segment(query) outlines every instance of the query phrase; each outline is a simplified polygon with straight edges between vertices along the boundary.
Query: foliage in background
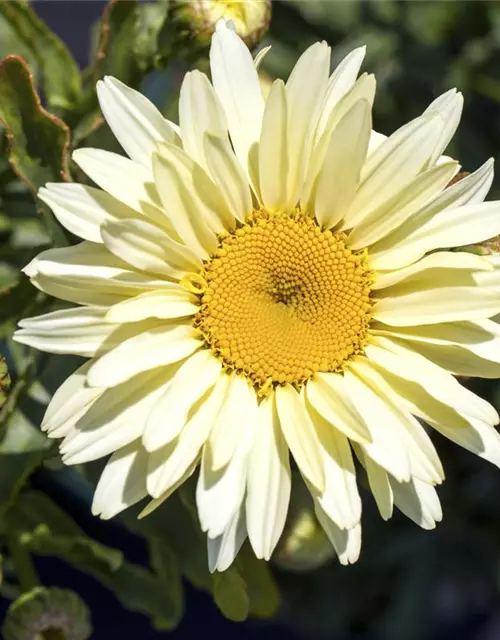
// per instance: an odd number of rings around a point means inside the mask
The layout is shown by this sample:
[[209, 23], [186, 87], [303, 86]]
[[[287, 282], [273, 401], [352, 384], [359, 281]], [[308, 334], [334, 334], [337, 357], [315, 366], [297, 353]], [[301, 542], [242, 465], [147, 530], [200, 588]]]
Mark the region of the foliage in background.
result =
[[[270, 566], [257, 560], [246, 545], [231, 570], [212, 576], [208, 573], [205, 543], [193, 505], [193, 485], [187, 485], [147, 518], [137, 520], [138, 507], [117, 518], [118, 524], [144, 540], [150, 557], [147, 565], [132, 564], [121, 552], [88, 535], [50, 496], [36, 488], [32, 474], [70, 485], [76, 500], [89, 501], [101, 463], [63, 471], [53, 444], [38, 430], [44, 410], [54, 390], [80, 363], [80, 358], [42, 354], [12, 342], [11, 335], [19, 318], [51, 310], [55, 302], [33, 288], [19, 270], [40, 250], [77, 241], [59, 226], [47, 208], [35, 198], [36, 190], [47, 181], [89, 181], [71, 162], [72, 149], [89, 145], [121, 153], [100, 113], [94, 83], [108, 73], [145, 92], [169, 118], [175, 119], [180, 76], [192, 65], [207, 70], [206, 50], [194, 41], [191, 47], [172, 26], [169, 2], [110, 1], [90, 39], [90, 65], [81, 73], [66, 45], [50, 31], [25, 2], [0, 2], [0, 118], [6, 133], [0, 137], [0, 349], [6, 360], [0, 359], [0, 551], [3, 557], [0, 593], [13, 601], [4, 633], [54, 601], [81, 622], [81, 638], [90, 633], [84, 605], [68, 592], [53, 594], [40, 586], [32, 558], [54, 555], [98, 580], [111, 590], [125, 608], [146, 614], [158, 630], [175, 628], [184, 613], [184, 579], [210, 594], [224, 615], [233, 620], [276, 617], [312, 638], [373, 638], [377, 640], [427, 640], [444, 636], [443, 626], [489, 610], [499, 597], [500, 539], [500, 508], [497, 498], [500, 477], [494, 468], [443, 440], [436, 439], [449, 481], [440, 491], [446, 519], [435, 532], [424, 532], [403, 518], [381, 523], [371, 500], [365, 495], [364, 550], [360, 562], [345, 569], [333, 560], [330, 547], [313, 516], [299, 481], [294, 483], [293, 502], [285, 534]], [[484, 1], [456, 2], [282, 0], [273, 2], [273, 21], [263, 44], [273, 45], [261, 68], [267, 77], [286, 77], [299, 54], [312, 42], [325, 38], [334, 48], [334, 64], [355, 46], [368, 45], [364, 68], [376, 74], [378, 84], [375, 117], [376, 129], [388, 133], [419, 114], [435, 96], [454, 85], [465, 92], [465, 117], [450, 153], [459, 159], [466, 170], [473, 170], [500, 148], [500, 3]], [[496, 381], [477, 381], [473, 389], [499, 407], [500, 389]], [[70, 638], [60, 619], [54, 627]], [[492, 197], [500, 197], [498, 179]]]

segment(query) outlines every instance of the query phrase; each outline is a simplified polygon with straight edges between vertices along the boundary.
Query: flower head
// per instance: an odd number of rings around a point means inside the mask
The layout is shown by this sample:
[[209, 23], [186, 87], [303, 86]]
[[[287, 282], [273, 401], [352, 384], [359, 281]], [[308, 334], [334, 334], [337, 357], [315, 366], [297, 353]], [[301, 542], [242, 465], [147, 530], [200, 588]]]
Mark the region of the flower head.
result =
[[247, 534], [257, 556], [269, 559], [283, 531], [289, 503], [292, 457], [311, 493], [316, 513], [343, 564], [357, 560], [361, 543], [361, 502], [357, 487], [353, 452], [364, 468], [382, 518], [390, 518], [394, 505], [426, 529], [442, 518], [435, 486], [444, 479], [442, 465], [422, 420], [447, 437], [496, 464], [500, 464], [500, 438], [493, 427], [499, 419], [493, 407], [462, 386], [453, 375], [500, 376], [500, 328], [490, 318], [500, 312], [500, 293], [495, 259], [459, 250], [500, 233], [500, 203], [484, 201], [493, 177], [492, 161], [449, 187], [461, 167], [443, 154], [459, 122], [463, 98], [454, 89], [438, 97], [423, 114], [387, 137], [372, 131], [371, 112], [376, 80], [368, 74], [357, 78], [365, 49], [352, 51], [330, 75], [330, 49], [324, 42], [313, 45], [301, 56], [286, 84], [276, 79], [265, 102], [253, 60], [243, 41], [223, 22], [218, 23], [211, 50], [212, 83], [199, 71], [186, 74], [179, 103], [180, 127], [167, 121], [146, 98], [111, 77], [98, 84], [102, 112], [129, 158], [96, 149], [77, 149], [73, 159], [101, 189], [75, 184], [48, 184], [39, 194], [68, 229], [84, 240], [79, 246], [43, 252], [25, 268], [35, 287], [78, 306], [22, 321], [17, 340], [51, 352], [80, 354], [90, 359], [57, 390], [42, 424], [50, 437], [62, 438], [61, 451], [66, 464], [82, 463], [111, 454], [95, 493], [93, 512], [107, 519], [148, 495], [152, 498], [144, 513], [156, 508], [199, 467], [196, 501], [202, 528], [208, 533], [210, 567], [223, 569], [231, 563]]

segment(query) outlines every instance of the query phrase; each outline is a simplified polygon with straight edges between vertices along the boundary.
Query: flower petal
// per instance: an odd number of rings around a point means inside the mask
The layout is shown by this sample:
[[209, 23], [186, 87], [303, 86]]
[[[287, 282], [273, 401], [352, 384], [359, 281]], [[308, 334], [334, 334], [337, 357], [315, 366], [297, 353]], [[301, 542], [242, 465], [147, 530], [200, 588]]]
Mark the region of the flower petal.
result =
[[343, 565], [353, 564], [359, 557], [361, 546], [361, 525], [359, 524], [350, 530], [340, 529], [326, 513], [316, 501], [315, 504], [315, 512], [318, 519], [336, 552], [339, 558], [339, 562]]
[[409, 483], [399, 483], [391, 478], [389, 479], [394, 495], [394, 501], [397, 507], [409, 518], [424, 529], [429, 530], [434, 529], [437, 522], [442, 521], [442, 512], [440, 502], [434, 487], [419, 480], [413, 477]]
[[291, 475], [288, 449], [280, 429], [274, 396], [272, 395], [261, 402], [259, 409], [259, 422], [255, 442], [250, 456], [247, 481], [246, 515], [248, 535], [253, 549], [257, 557], [269, 560], [284, 528], [291, 493]]
[[163, 319], [170, 319], [194, 315], [199, 309], [198, 301], [195, 296], [187, 291], [180, 285], [171, 282], [172, 287], [156, 291], [147, 292], [125, 300], [114, 305], [107, 311], [106, 316], [107, 323], [126, 323], [142, 321], [150, 318]]
[[210, 572], [219, 571], [225, 571], [233, 562], [247, 536], [245, 517], [245, 511], [242, 507], [234, 515], [223, 533], [219, 536], [215, 538], [207, 538], [208, 561]]

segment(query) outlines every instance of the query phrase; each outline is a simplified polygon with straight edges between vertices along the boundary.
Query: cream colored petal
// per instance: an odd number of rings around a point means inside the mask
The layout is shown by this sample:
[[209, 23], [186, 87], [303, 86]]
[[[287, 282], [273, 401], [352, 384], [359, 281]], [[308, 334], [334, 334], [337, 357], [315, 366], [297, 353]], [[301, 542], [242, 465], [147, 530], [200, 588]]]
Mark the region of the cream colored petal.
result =
[[245, 517], [245, 511], [242, 507], [234, 515], [222, 535], [215, 538], [207, 538], [208, 563], [210, 572], [219, 571], [225, 571], [234, 561], [241, 547], [247, 536]]
[[193, 412], [188, 421], [176, 439], [163, 447], [150, 454], [149, 459], [147, 483], [148, 492], [153, 498], [158, 498], [172, 487], [185, 473], [197, 457], [210, 431], [211, 425], [222, 405], [227, 391], [227, 376], [221, 376], [210, 393], [206, 394], [203, 402], [198, 404], [197, 410]]
[[184, 150], [200, 165], [206, 170], [208, 170], [205, 158], [204, 141], [206, 133], [210, 133], [222, 139], [227, 141], [227, 126], [223, 108], [216, 93], [205, 74], [197, 70], [186, 73], [181, 87], [179, 99], [179, 119]]
[[339, 102], [353, 86], [366, 53], [366, 46], [353, 49], [337, 66], [329, 78], [326, 93], [322, 107], [318, 127], [316, 133], [316, 138], [318, 141], [325, 131], [329, 119], [333, 111]]
[[235, 219], [244, 222], [253, 209], [252, 197], [247, 178], [227, 139], [225, 140], [217, 136], [206, 134], [204, 141], [204, 150], [209, 173], [217, 185], [229, 211]]
[[[489, 190], [493, 177], [493, 161], [489, 160], [480, 169], [448, 188], [417, 212], [405, 223], [371, 247], [370, 252], [372, 266], [378, 270], [397, 269], [410, 264], [432, 249], [467, 245], [496, 235], [494, 222], [489, 216], [495, 217], [495, 203], [487, 203], [481, 204]], [[483, 221], [491, 226], [491, 233], [483, 228]], [[475, 239], [479, 234], [480, 240]]]
[[500, 292], [476, 286], [435, 287], [435, 288], [389, 296], [376, 301], [372, 314], [374, 319], [392, 326], [407, 326], [455, 321], [471, 320], [487, 318], [500, 312]]
[[162, 494], [157, 498], [151, 499], [138, 515], [138, 519], [141, 519], [149, 515], [165, 502], [178, 488], [192, 476], [198, 465], [199, 459], [195, 458], [191, 465], [189, 465], [184, 474], [180, 476], [179, 480], [173, 484]]
[[326, 124], [325, 129], [321, 136], [316, 140], [310, 160], [304, 184], [301, 191], [300, 198], [302, 204], [305, 208], [311, 206], [318, 175], [322, 168], [324, 163], [331, 136], [336, 127], [342, 119], [352, 108], [355, 104], [361, 100], [367, 101], [370, 106], [373, 105], [376, 85], [374, 75], [363, 74], [354, 85], [340, 101], [332, 111]]
[[382, 204], [379, 208], [373, 211], [362, 220], [358, 224], [349, 235], [349, 246], [355, 250], [369, 246], [387, 235], [402, 224], [414, 213], [444, 189], [460, 168], [457, 162], [451, 161], [432, 168], [419, 175], [399, 192], [395, 194], [391, 200]]
[[325, 490], [321, 493], [316, 492], [310, 485], [313, 494], [324, 511], [341, 529], [350, 529], [360, 522], [361, 514], [361, 502], [356, 483], [356, 474], [348, 439], [331, 426], [327, 421], [308, 404], [307, 409], [318, 433], [320, 439], [325, 476]]
[[338, 556], [339, 562], [343, 565], [353, 564], [358, 560], [361, 548], [361, 524], [356, 525], [353, 529], [347, 530], [340, 529], [328, 516], [317, 502], [315, 502], [315, 512], [318, 519], [336, 552]]
[[272, 47], [270, 46], [266, 46], [261, 49], [255, 56], [254, 60], [254, 64], [257, 71], [259, 71], [260, 68], [265, 57], [269, 52]]
[[103, 81], [98, 81], [96, 89], [101, 109], [106, 120], [118, 141], [131, 159], [149, 169], [151, 168], [152, 155], [156, 148], [156, 142], [160, 140], [178, 144], [178, 136], [156, 107], [143, 95], [137, 91], [127, 86], [114, 77], [106, 76]]
[[313, 44], [303, 53], [295, 65], [286, 84], [286, 92], [288, 107], [288, 155], [289, 159], [288, 182], [288, 208], [296, 205], [300, 193], [305, 179], [323, 99], [326, 92], [330, 62], [330, 47], [324, 42]]
[[72, 159], [99, 187], [124, 204], [139, 212], [143, 212], [145, 205], [151, 207], [159, 207], [160, 203], [152, 182], [153, 178], [151, 171], [142, 165], [117, 154], [105, 150], [93, 148], [83, 148], [73, 151]]
[[238, 157], [244, 169], [251, 175], [249, 164], [249, 152], [253, 145], [257, 143], [260, 137], [264, 107], [264, 102], [257, 72], [251, 55], [247, 47], [235, 32], [222, 20], [217, 23], [210, 51], [210, 62], [213, 85], [224, 108], [233, 146]]
[[437, 522], [442, 521], [442, 512], [440, 502], [434, 487], [415, 478], [408, 483], [399, 483], [392, 479], [390, 479], [391, 486], [394, 494], [394, 500], [397, 507], [409, 518], [424, 529], [430, 530], [435, 528]]
[[404, 404], [398, 396], [391, 388], [379, 371], [367, 358], [358, 358], [351, 366], [353, 371], [370, 385], [382, 397], [387, 397], [399, 412], [402, 428], [399, 434], [403, 440], [408, 457], [412, 476], [431, 484], [440, 484], [444, 478], [444, 473], [441, 462], [433, 444], [422, 425], [409, 413]]
[[384, 369], [401, 378], [415, 383], [424, 389], [437, 400], [466, 416], [486, 421], [494, 424], [498, 422], [498, 414], [490, 404], [464, 387], [450, 374], [411, 349], [401, 344], [398, 340], [379, 337], [373, 337], [370, 344], [365, 349], [366, 356]]
[[221, 375], [221, 365], [208, 349], [202, 349], [186, 359], [175, 372], [155, 405], [146, 420], [146, 426], [143, 436], [143, 443], [146, 449], [151, 452], [159, 449], [178, 437], [190, 417], [191, 412], [196, 409], [197, 404], [216, 383]]
[[401, 127], [384, 142], [368, 157], [361, 174], [361, 182], [358, 190], [345, 217], [343, 225], [344, 229], [352, 228], [358, 224], [374, 211], [393, 198], [412, 180], [418, 175], [431, 155], [442, 124], [439, 116], [422, 116]]
[[358, 187], [361, 170], [366, 157], [371, 128], [371, 111], [369, 103], [364, 100], [359, 100], [345, 115], [334, 130], [327, 150], [323, 167], [319, 173], [314, 206], [316, 218], [322, 227], [331, 228], [341, 221], [348, 211]]
[[453, 428], [449, 423], [435, 422], [429, 419], [429, 424], [447, 438], [471, 452], [499, 467], [500, 467], [500, 435], [494, 427], [483, 421], [473, 418], [468, 418], [469, 424], [466, 428]]
[[79, 355], [85, 357], [92, 357], [101, 345], [116, 328], [116, 324], [106, 321], [107, 307], [79, 307], [52, 312], [32, 318], [25, 318], [19, 322], [20, 329], [14, 333], [14, 340], [40, 350], [52, 353]]
[[106, 314], [106, 320], [110, 323], [125, 323], [141, 321], [149, 318], [170, 319], [191, 316], [199, 311], [199, 300], [180, 285], [172, 283], [172, 287], [158, 291], [150, 291], [128, 299], [111, 306]]
[[372, 435], [373, 442], [361, 444], [364, 452], [393, 476], [401, 481], [409, 480], [411, 472], [410, 461], [406, 449], [406, 444], [402, 432], [405, 428], [405, 421], [402, 413], [389, 398], [382, 395], [363, 380], [349, 371], [344, 376], [347, 390], [358, 411], [366, 423]]
[[247, 460], [245, 456], [236, 454], [227, 466], [215, 472], [211, 467], [211, 459], [210, 450], [205, 444], [201, 459], [201, 464], [196, 491], [196, 501], [198, 513], [202, 530], [211, 538], [215, 538], [221, 535], [228, 527], [234, 514], [239, 511], [244, 497], [247, 473]]
[[328, 422], [351, 440], [359, 442], [370, 442], [372, 438], [366, 424], [356, 409], [356, 404], [349, 395], [345, 385], [343, 376], [335, 374], [328, 374], [318, 373], [310, 380], [306, 386], [307, 399], [322, 416]]
[[113, 387], [142, 372], [183, 360], [200, 348], [202, 344], [191, 326], [172, 323], [167, 323], [142, 332], [112, 349], [95, 361], [89, 371], [87, 380], [90, 386], [105, 387]]
[[362, 449], [358, 444], [354, 443], [353, 445], [357, 456], [366, 471], [370, 489], [374, 497], [378, 509], [381, 516], [385, 521], [392, 517], [394, 500], [393, 493], [387, 472], [380, 466], [373, 461], [369, 456], [364, 453]]
[[102, 190], [75, 183], [47, 183], [44, 187], [40, 188], [37, 195], [46, 204], [51, 208], [54, 214], [61, 224], [72, 233], [83, 239], [96, 243], [102, 243], [100, 229], [101, 225], [107, 221], [113, 221], [125, 218], [134, 218], [138, 213]]
[[301, 472], [314, 486], [320, 493], [325, 489], [325, 478], [320, 444], [315, 427], [306, 410], [304, 400], [291, 385], [276, 387], [276, 401], [279, 420], [286, 442]]
[[106, 520], [111, 518], [136, 503], [147, 495], [146, 484], [147, 462], [147, 453], [138, 440], [113, 453], [108, 461], [101, 475], [95, 491], [92, 506], [92, 514]]
[[140, 270], [171, 278], [180, 279], [188, 272], [200, 270], [201, 261], [190, 248], [174, 240], [156, 226], [143, 220], [123, 220], [114, 222], [105, 222], [101, 228], [101, 235], [104, 242], [109, 251], [133, 267]]
[[47, 433], [49, 437], [64, 437], [73, 427], [76, 422], [102, 394], [104, 390], [86, 387], [86, 376], [92, 361], [88, 361], [80, 367], [64, 381], [54, 394], [47, 408], [40, 428]]
[[435, 164], [439, 159], [453, 137], [459, 124], [463, 108], [463, 95], [455, 89], [451, 89], [434, 100], [429, 106], [423, 114], [428, 114], [439, 113], [443, 123], [440, 135], [438, 139], [433, 153], [429, 161], [429, 167]]
[[181, 150], [172, 145], [161, 145], [159, 154], [155, 156], [153, 165], [155, 178], [163, 205], [176, 232], [186, 245], [199, 257], [205, 259], [214, 251], [217, 245], [217, 234], [234, 226], [234, 220], [226, 208], [220, 193], [203, 169]]
[[250, 450], [254, 442], [258, 417], [258, 407], [256, 393], [243, 376], [232, 374], [230, 378], [229, 390], [224, 404], [212, 427], [206, 446], [210, 453], [210, 468], [216, 471], [229, 464], [232, 457], [242, 444], [245, 450]]
[[246, 515], [248, 535], [253, 549], [257, 557], [269, 560], [284, 528], [290, 498], [291, 484], [291, 475], [288, 448], [281, 432], [274, 398], [272, 394], [259, 405], [259, 422], [255, 442], [250, 456], [247, 480]]
[[140, 438], [144, 429], [145, 417], [160, 393], [166, 378], [164, 371], [154, 371], [138, 376], [112, 389], [107, 389], [77, 421], [60, 446], [63, 462], [67, 464], [80, 464], [106, 456]]
[[483, 270], [488, 271], [492, 269], [491, 264], [482, 256], [464, 252], [441, 251], [427, 255], [411, 265], [395, 270], [376, 274], [372, 289], [377, 290], [392, 286], [403, 281], [407, 281], [416, 280], [425, 276], [427, 280], [434, 281], [434, 275], [439, 275], [441, 270], [449, 270], [450, 277], [453, 277], [453, 269], [463, 269], [470, 272]]
[[259, 165], [260, 191], [264, 205], [271, 209], [282, 209], [287, 203], [287, 181], [289, 168], [287, 131], [288, 127], [288, 112], [285, 86], [282, 80], [278, 79], [273, 84], [266, 103], [262, 125], [262, 132], [259, 147]]

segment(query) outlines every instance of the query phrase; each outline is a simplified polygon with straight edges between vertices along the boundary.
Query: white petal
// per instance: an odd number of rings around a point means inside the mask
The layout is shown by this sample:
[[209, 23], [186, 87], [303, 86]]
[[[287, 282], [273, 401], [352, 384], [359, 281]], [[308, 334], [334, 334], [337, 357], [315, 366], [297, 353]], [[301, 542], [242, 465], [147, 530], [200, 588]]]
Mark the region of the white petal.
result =
[[361, 525], [359, 524], [349, 530], [340, 529], [323, 510], [317, 502], [315, 502], [315, 512], [318, 519], [336, 552], [339, 558], [339, 562], [343, 565], [353, 564], [359, 557], [361, 546]]
[[166, 324], [151, 328], [125, 341], [96, 360], [90, 369], [88, 375], [89, 386], [112, 387], [123, 382], [141, 372], [182, 360], [201, 347], [201, 343], [197, 338], [194, 330], [191, 326], [172, 324]]
[[147, 453], [138, 440], [113, 453], [101, 475], [96, 488], [92, 504], [92, 514], [107, 520], [136, 503], [147, 495], [146, 484], [147, 462]]
[[442, 123], [439, 117], [422, 116], [403, 126], [378, 147], [376, 151], [368, 157], [362, 172], [360, 186], [343, 223], [343, 228], [350, 228], [358, 224], [376, 209], [396, 196], [422, 169], [432, 153]]
[[310, 489], [325, 513], [342, 529], [350, 529], [360, 522], [361, 514], [361, 500], [357, 489], [355, 468], [348, 439], [342, 434], [337, 431], [327, 422], [309, 405], [308, 410], [319, 435], [321, 446], [325, 477], [325, 488], [322, 493], [316, 492], [310, 484]]
[[175, 230], [184, 243], [201, 259], [205, 259], [216, 249], [217, 243], [216, 234], [222, 232], [225, 227], [230, 228], [232, 218], [226, 209], [220, 193], [202, 168], [189, 158], [183, 151], [172, 145], [162, 145], [153, 162], [155, 179], [163, 205]]
[[156, 149], [156, 141], [178, 143], [178, 136], [156, 107], [144, 96], [137, 91], [127, 86], [115, 78], [107, 76], [103, 81], [98, 81], [96, 89], [101, 109], [108, 124], [119, 142], [131, 159], [150, 169], [153, 153]]
[[106, 318], [107, 322], [125, 323], [141, 321], [149, 318], [168, 319], [191, 316], [199, 310], [199, 304], [197, 298], [179, 285], [172, 283], [172, 287], [157, 291], [150, 291], [125, 300], [114, 305], [107, 311]]
[[461, 117], [463, 106], [463, 97], [461, 93], [457, 93], [455, 89], [451, 89], [434, 100], [429, 106], [423, 114], [439, 113], [443, 123], [441, 133], [437, 141], [435, 149], [429, 161], [429, 167], [437, 162], [456, 132]]
[[377, 505], [380, 515], [385, 520], [392, 518], [393, 508], [393, 493], [387, 472], [381, 466], [376, 463], [367, 455], [363, 451], [359, 445], [353, 444], [355, 451], [358, 458], [366, 470], [369, 485]]
[[368, 345], [365, 350], [366, 356], [371, 360], [395, 375], [418, 384], [439, 401], [468, 416], [491, 422], [493, 424], [498, 422], [498, 415], [491, 405], [464, 387], [451, 375], [424, 357], [416, 353], [409, 348], [400, 344], [398, 340], [379, 337], [372, 337], [372, 344]]
[[143, 220], [124, 220], [122, 221], [104, 223], [101, 229], [102, 238], [107, 248], [115, 255], [137, 269], [172, 278], [181, 279], [187, 272], [200, 270], [200, 261], [195, 254], [186, 246], [173, 240], [159, 228]]
[[421, 527], [428, 530], [435, 528], [437, 522], [442, 521], [442, 514], [440, 502], [434, 487], [422, 482], [415, 477], [408, 483], [399, 483], [390, 478], [391, 485], [394, 495], [394, 501], [397, 507], [408, 517]]
[[363, 248], [372, 244], [387, 235], [402, 224], [415, 212], [444, 189], [460, 168], [456, 162], [446, 162], [419, 175], [399, 192], [388, 202], [384, 203], [378, 208], [365, 217], [352, 231], [349, 236], [349, 246], [353, 249]]
[[72, 428], [76, 422], [102, 394], [102, 389], [90, 388], [86, 386], [86, 374], [92, 362], [86, 362], [67, 378], [54, 394], [47, 408], [40, 428], [47, 432], [50, 437], [64, 437]]
[[38, 191], [38, 197], [49, 206], [60, 223], [72, 233], [86, 240], [97, 243], [102, 243], [100, 228], [103, 222], [136, 217], [137, 213], [132, 209], [102, 190], [75, 183], [48, 183]]
[[288, 185], [288, 206], [292, 208], [296, 204], [306, 173], [323, 98], [326, 92], [330, 62], [330, 47], [324, 42], [313, 44], [303, 53], [295, 65], [286, 84], [286, 91], [288, 107], [288, 144], [289, 162]]
[[273, 84], [266, 103], [262, 125], [262, 132], [259, 147], [259, 167], [260, 189], [264, 205], [271, 209], [279, 209], [285, 206], [287, 199], [287, 181], [289, 165], [288, 158], [288, 141], [287, 137], [288, 121], [288, 112], [285, 87], [283, 81], [278, 79]]
[[205, 74], [196, 70], [186, 73], [181, 87], [179, 99], [179, 120], [184, 150], [200, 165], [205, 169], [208, 169], [205, 158], [204, 141], [206, 133], [210, 133], [222, 139], [227, 140], [227, 126], [223, 109], [218, 97]]
[[370, 261], [375, 270], [396, 269], [412, 263], [427, 252], [433, 249], [468, 245], [492, 237], [498, 233], [495, 229], [495, 221], [500, 217], [494, 213], [498, 210], [498, 205], [493, 202], [481, 204], [489, 190], [493, 177], [493, 161], [489, 160], [477, 171], [447, 188], [438, 196], [412, 216], [409, 220], [373, 246], [370, 251]]
[[249, 166], [249, 152], [253, 145], [257, 143], [260, 137], [264, 104], [258, 75], [251, 54], [239, 36], [222, 20], [217, 23], [210, 52], [210, 64], [213, 84], [225, 111], [229, 130], [235, 151], [244, 169], [250, 173]]
[[221, 365], [208, 349], [202, 349], [186, 359], [173, 375], [158, 401], [147, 418], [146, 427], [143, 437], [143, 443], [147, 450], [151, 452], [159, 449], [178, 437], [180, 433], [188, 421], [191, 411], [203, 397], [216, 383], [221, 374]]
[[353, 49], [339, 64], [335, 69], [329, 79], [316, 134], [316, 138], [319, 139], [325, 131], [329, 119], [334, 109], [339, 102], [353, 86], [355, 82], [366, 52], [366, 46]]
[[124, 204], [139, 212], [144, 212], [150, 209], [158, 209], [160, 203], [152, 181], [152, 173], [142, 165], [117, 154], [105, 150], [93, 148], [82, 148], [74, 151], [72, 157], [75, 162], [99, 187]]
[[315, 427], [306, 410], [304, 400], [291, 385], [277, 387], [275, 393], [280, 425], [289, 448], [301, 472], [314, 486], [320, 492], [324, 491], [325, 479], [320, 444]]
[[60, 448], [65, 464], [79, 464], [103, 457], [139, 439], [144, 429], [145, 417], [157, 398], [165, 382], [165, 372], [154, 371], [139, 376], [103, 393], [77, 421], [65, 438]]
[[248, 535], [253, 549], [257, 557], [269, 560], [283, 530], [287, 514], [291, 488], [291, 475], [288, 449], [280, 429], [274, 397], [272, 395], [261, 402], [259, 409], [259, 422], [255, 442], [249, 462], [247, 482], [246, 515]]
[[365, 423], [356, 409], [355, 403], [346, 389], [343, 376], [335, 374], [320, 374], [315, 375], [313, 379], [309, 381], [306, 387], [307, 398], [316, 410], [333, 426], [353, 441], [362, 442], [371, 442], [371, 435]]
[[434, 280], [432, 270], [436, 270], [443, 269], [464, 269], [469, 271], [486, 270], [491, 270], [491, 266], [485, 258], [481, 256], [469, 253], [461, 252], [442, 251], [425, 256], [418, 261], [411, 265], [400, 269], [376, 274], [372, 289], [377, 290], [392, 286], [410, 278], [414, 280], [424, 275], [427, 279]]
[[193, 413], [181, 432], [178, 438], [161, 448], [150, 454], [147, 482], [148, 492], [151, 496], [158, 498], [176, 484], [198, 457], [200, 451], [208, 436], [212, 424], [224, 400], [227, 390], [227, 376], [220, 376], [215, 386], [210, 393], [205, 395], [203, 403], [198, 403], [197, 410]]
[[245, 510], [242, 508], [238, 510], [225, 530], [221, 535], [215, 538], [207, 538], [208, 561], [210, 572], [219, 571], [225, 571], [233, 562], [247, 536], [245, 518]]
[[319, 174], [314, 207], [316, 218], [321, 226], [330, 228], [336, 225], [348, 211], [358, 187], [360, 174], [366, 156], [371, 129], [371, 112], [369, 102], [360, 99], [345, 115], [334, 130], [327, 150], [323, 167]]
[[207, 133], [204, 140], [205, 156], [209, 172], [215, 182], [218, 186], [228, 209], [234, 218], [242, 222], [246, 220], [253, 208], [252, 198], [248, 180], [231, 148], [229, 141]]
[[73, 354], [91, 358], [112, 332], [116, 329], [116, 325], [106, 320], [107, 308], [87, 306], [55, 311], [41, 316], [22, 319], [18, 325], [22, 328], [13, 334], [16, 341], [50, 353]]
[[363, 380], [349, 371], [347, 371], [344, 376], [346, 387], [360, 414], [365, 421], [372, 435], [373, 442], [361, 444], [364, 452], [393, 476], [401, 481], [409, 480], [411, 471], [404, 439], [401, 432], [404, 428], [404, 419], [402, 413], [389, 399], [372, 388]]

